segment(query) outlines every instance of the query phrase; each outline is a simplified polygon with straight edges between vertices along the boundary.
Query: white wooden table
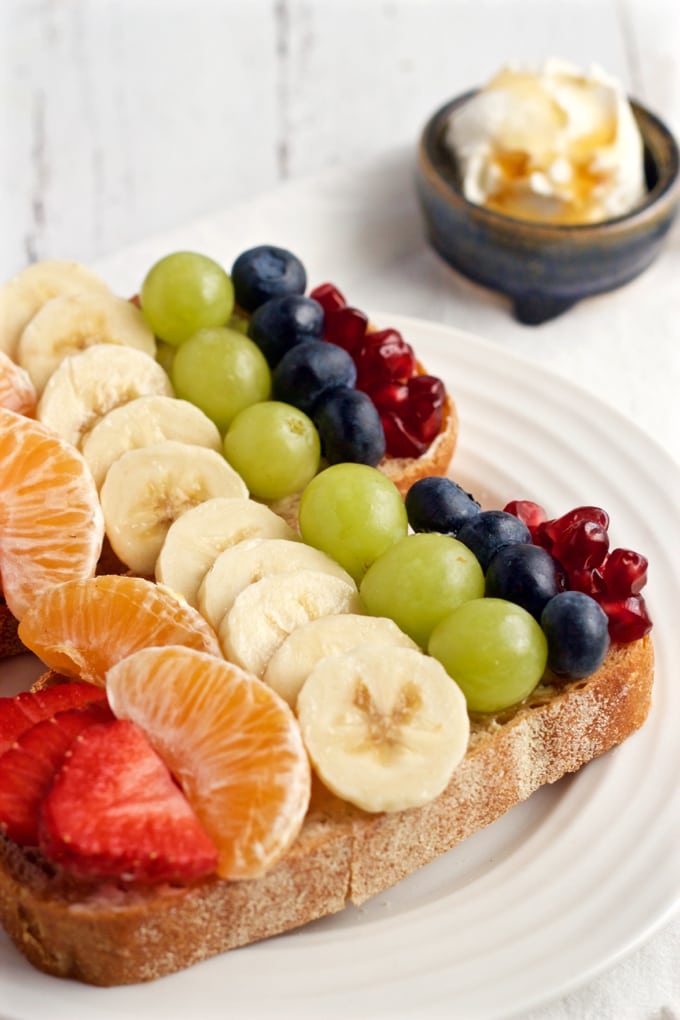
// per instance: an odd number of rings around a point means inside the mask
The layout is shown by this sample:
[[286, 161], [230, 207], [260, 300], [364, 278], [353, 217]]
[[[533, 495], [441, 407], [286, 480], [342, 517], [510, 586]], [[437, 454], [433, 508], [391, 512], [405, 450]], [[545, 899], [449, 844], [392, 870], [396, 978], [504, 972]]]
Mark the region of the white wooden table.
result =
[[[150, 259], [167, 252], [168, 241], [210, 235], [213, 254], [228, 262], [244, 246], [268, 240], [300, 252], [313, 280], [332, 279], [360, 306], [428, 318], [468, 330], [528, 356], [592, 390], [633, 419], [680, 462], [680, 224], [675, 225], [663, 255], [645, 275], [619, 293], [585, 302], [567, 315], [535, 330], [514, 323], [502, 302], [450, 272], [425, 246], [412, 185], [414, 146], [425, 117], [447, 98], [486, 79], [507, 60], [539, 61], [548, 54], [602, 66], [623, 80], [631, 92], [680, 134], [680, 4], [675, 0], [220, 0], [4, 0], [0, 7], [0, 278], [39, 258], [69, 256], [97, 265], [121, 291], [136, 289], [140, 252]], [[631, 956], [564, 999], [526, 1015], [533, 1020], [669, 1020], [680, 1017], [680, 922], [677, 917]]]

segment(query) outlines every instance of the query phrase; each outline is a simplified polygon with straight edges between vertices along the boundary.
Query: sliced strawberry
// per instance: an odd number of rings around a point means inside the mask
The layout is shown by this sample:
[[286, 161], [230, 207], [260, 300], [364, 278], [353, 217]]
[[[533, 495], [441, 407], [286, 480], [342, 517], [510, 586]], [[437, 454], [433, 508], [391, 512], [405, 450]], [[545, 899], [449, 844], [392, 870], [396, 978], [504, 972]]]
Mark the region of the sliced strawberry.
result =
[[21, 734], [36, 723], [54, 716], [56, 713], [104, 699], [106, 695], [104, 690], [92, 684], [73, 681], [54, 685], [35, 692], [23, 692], [13, 697], [0, 697], [0, 755], [10, 748]]
[[128, 881], [186, 881], [215, 872], [218, 858], [217, 850], [162, 760], [154, 750], [145, 734], [135, 723], [124, 720], [88, 727], [75, 741], [42, 806], [41, 815], [41, 846], [46, 856], [80, 878], [117, 878]]
[[106, 701], [99, 700], [83, 707], [58, 712], [50, 718], [29, 726], [0, 758], [0, 830], [21, 846], [38, 846], [38, 819], [40, 806], [73, 741], [86, 727], [112, 719], [112, 714]]

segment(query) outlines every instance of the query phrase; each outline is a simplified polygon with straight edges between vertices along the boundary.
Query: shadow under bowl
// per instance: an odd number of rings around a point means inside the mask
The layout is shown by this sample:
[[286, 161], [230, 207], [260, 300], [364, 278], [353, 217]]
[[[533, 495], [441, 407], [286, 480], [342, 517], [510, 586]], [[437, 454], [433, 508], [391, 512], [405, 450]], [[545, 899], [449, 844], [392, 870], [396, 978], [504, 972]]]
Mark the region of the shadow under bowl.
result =
[[616, 289], [635, 278], [653, 262], [673, 221], [680, 197], [679, 152], [672, 134], [660, 120], [636, 102], [630, 102], [643, 138], [647, 192], [646, 200], [629, 214], [592, 225], [554, 225], [520, 220], [471, 203], [463, 197], [456, 163], [444, 144], [447, 121], [452, 114], [475, 94], [474, 90], [445, 103], [428, 121], [420, 139], [417, 175], [417, 192], [431, 246], [454, 268], [473, 281], [510, 297], [515, 317], [524, 324], [537, 325], [559, 315], [584, 298]]

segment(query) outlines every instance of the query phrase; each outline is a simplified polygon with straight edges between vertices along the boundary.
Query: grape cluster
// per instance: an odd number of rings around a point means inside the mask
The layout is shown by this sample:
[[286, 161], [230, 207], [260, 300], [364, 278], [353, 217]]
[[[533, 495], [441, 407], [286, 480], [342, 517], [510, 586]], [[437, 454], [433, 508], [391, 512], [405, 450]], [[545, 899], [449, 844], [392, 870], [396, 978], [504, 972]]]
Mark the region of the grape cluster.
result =
[[[647, 561], [641, 554], [620, 548], [609, 552], [608, 515], [598, 507], [578, 507], [550, 521], [542, 507], [531, 501], [513, 501], [500, 510], [483, 510], [474, 498], [448, 478], [427, 478], [415, 483], [406, 495], [406, 508], [413, 531], [439, 531], [454, 537], [474, 553], [485, 573], [485, 599], [506, 601], [522, 608], [539, 624], [547, 643], [547, 665], [556, 678], [573, 679], [591, 675], [603, 662], [611, 641], [629, 642], [644, 636], [652, 627], [641, 591], [646, 581]], [[442, 641], [441, 634], [434, 640], [437, 648]]]
[[[413, 352], [396, 330], [372, 331], [364, 313], [349, 306], [336, 287], [325, 283], [306, 296], [307, 276], [302, 262], [289, 250], [264, 244], [240, 253], [229, 273], [207, 256], [192, 252], [176, 252], [158, 261], [147, 273], [137, 301], [159, 341], [159, 359], [171, 377], [177, 395], [199, 406], [216, 424], [225, 437], [225, 454], [235, 467], [246, 465], [244, 476], [254, 497], [273, 500], [300, 490], [300, 479], [309, 480], [318, 470], [321, 456], [330, 465], [347, 462], [376, 466], [386, 454], [397, 457], [421, 456], [441, 429], [446, 395], [442, 381], [419, 373]], [[275, 472], [265, 457], [274, 457], [278, 463]], [[283, 404], [300, 412], [286, 414]], [[250, 407], [264, 404], [256, 413]]]

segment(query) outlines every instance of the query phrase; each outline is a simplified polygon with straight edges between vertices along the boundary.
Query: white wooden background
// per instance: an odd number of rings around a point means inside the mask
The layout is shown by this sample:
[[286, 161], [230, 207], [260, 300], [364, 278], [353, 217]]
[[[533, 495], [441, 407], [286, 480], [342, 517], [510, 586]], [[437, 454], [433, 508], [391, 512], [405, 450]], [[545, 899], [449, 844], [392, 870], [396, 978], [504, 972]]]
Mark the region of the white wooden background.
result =
[[507, 60], [538, 60], [554, 54], [583, 63], [598, 62], [622, 78], [632, 92], [680, 128], [680, 84], [675, 56], [680, 50], [680, 3], [676, 0], [375, 0], [0, 0], [0, 280], [35, 258], [71, 256], [88, 261], [148, 235], [251, 196], [284, 179], [361, 161], [390, 147], [413, 144], [427, 115], [447, 98], [485, 79]]

